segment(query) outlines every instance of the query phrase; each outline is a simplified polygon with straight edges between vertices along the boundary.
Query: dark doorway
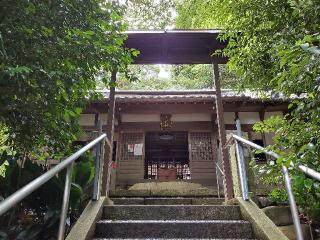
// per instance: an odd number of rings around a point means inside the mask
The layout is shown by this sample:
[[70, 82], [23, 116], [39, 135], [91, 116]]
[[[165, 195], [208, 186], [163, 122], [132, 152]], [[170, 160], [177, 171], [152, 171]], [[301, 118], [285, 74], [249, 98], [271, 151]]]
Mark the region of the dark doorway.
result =
[[161, 179], [161, 176], [159, 174], [160, 170], [167, 169], [176, 170], [176, 175], [174, 175], [174, 178], [179, 179], [190, 179], [189, 157], [188, 148], [188, 132], [181, 131], [179, 132], [147, 132], [145, 140], [145, 179]]
[[[256, 161], [256, 163], [265, 163], [267, 160], [265, 153], [254, 153], [254, 158]], [[264, 145], [263, 140], [258, 139], [254, 139], [253, 142], [258, 145], [264, 147]]]

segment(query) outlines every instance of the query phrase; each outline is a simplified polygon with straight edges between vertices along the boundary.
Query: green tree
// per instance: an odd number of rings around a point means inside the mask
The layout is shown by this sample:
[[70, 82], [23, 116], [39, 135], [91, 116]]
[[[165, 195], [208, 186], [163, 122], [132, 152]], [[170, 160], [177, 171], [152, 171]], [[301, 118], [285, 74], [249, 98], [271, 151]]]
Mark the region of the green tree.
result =
[[174, 22], [175, 14], [175, 0], [167, 0], [163, 1], [155, 0], [126, 0], [126, 9], [124, 17], [128, 24], [130, 30], [164, 30], [168, 28], [173, 26]]
[[8, 128], [8, 141], [20, 154], [29, 153], [42, 146], [46, 146], [58, 153], [65, 152], [66, 148], [76, 138], [79, 128], [77, 119], [88, 100], [93, 97], [98, 75], [104, 73], [103, 83], [108, 84], [109, 78], [107, 74], [116, 66], [121, 71], [125, 71], [127, 64], [131, 62], [130, 52], [123, 49], [123, 43], [125, 36], [119, 32], [126, 30], [122, 20], [123, 8], [114, 2], [98, 0], [90, 1], [76, 0], [66, 1], [62, 0], [54, 1], [3, 0], [0, 4], [0, 122]]
[[177, 66], [173, 66], [172, 73], [173, 71], [173, 77], [175, 80], [176, 85], [181, 87], [185, 89], [208, 89], [212, 88], [213, 82], [212, 73], [212, 69], [211, 65], [175, 65]]
[[161, 69], [167, 70], [168, 74], [170, 70], [170, 66], [164, 65], [132, 65], [128, 67], [129, 71], [129, 77], [124, 74], [120, 74], [118, 78], [118, 82], [117, 87], [122, 90], [154, 90], [175, 89], [175, 83], [171, 77], [165, 78], [160, 76]]
[[[173, 66], [172, 70], [173, 74], [173, 79], [177, 87], [184, 89], [209, 89], [213, 88], [213, 66], [210, 64], [198, 64], [192, 65], [181, 65]], [[227, 69], [223, 64], [219, 66], [221, 86], [222, 88], [235, 89], [237, 84], [237, 79], [234, 74]]]
[[[181, 29], [218, 29], [222, 26], [209, 14], [210, 12], [214, 6], [215, 1], [184, 0], [176, 2], [177, 16], [175, 20], [176, 28]], [[185, 66], [174, 67], [174, 76], [178, 81], [182, 81], [186, 83], [186, 89], [199, 88], [212, 88], [212, 65], [188, 65], [190, 66], [183, 65]], [[236, 89], [238, 84], [237, 78], [233, 72], [228, 69], [225, 65], [220, 65], [219, 68], [221, 75], [220, 79], [222, 88]], [[207, 16], [208, 13], [210, 17]]]
[[[274, 165], [270, 164], [271, 172], [280, 175], [280, 168], [283, 163], [288, 166], [291, 162], [295, 164], [303, 163], [320, 172], [320, 164], [319, 160], [320, 152], [320, 71], [320, 36], [319, 32], [320, 20], [320, 2], [316, 0], [301, 1], [281, 0], [266, 1], [258, 0], [241, 1], [229, 0], [213, 0], [209, 2], [204, 0], [185, 0], [179, 11], [180, 17], [188, 15], [193, 16], [188, 21], [202, 27], [219, 26], [226, 31], [220, 37], [229, 41], [228, 47], [224, 52], [230, 59], [228, 66], [240, 79], [241, 88], [248, 88], [256, 90], [268, 90], [282, 92], [286, 98], [294, 95], [302, 97], [295, 99], [289, 107], [290, 113], [283, 118], [273, 118], [257, 125], [256, 129], [260, 131], [271, 131], [276, 133], [274, 145], [270, 148], [279, 153], [281, 157]], [[320, 217], [320, 184], [292, 169], [292, 174], [295, 192], [299, 204], [305, 208], [314, 217]], [[197, 6], [201, 6], [199, 12]]]
[[[124, 90], [180, 90], [203, 89], [212, 89], [213, 83], [212, 65], [207, 64], [195, 65], [133, 65], [129, 66], [130, 76], [127, 74], [120, 74], [118, 77], [118, 81], [117, 88]], [[221, 75], [221, 79], [224, 88], [235, 88], [236, 79], [223, 65], [219, 66]], [[165, 71], [169, 76], [161, 76], [161, 71]]]
[[[123, 43], [126, 37], [122, 32], [127, 29], [122, 19], [124, 9], [114, 1], [93, 0], [89, 1], [77, 0], [38, 1], [34, 0], [2, 0], [0, 4], [0, 164], [0, 197], [7, 197], [22, 186], [44, 173], [47, 170], [31, 161], [56, 158], [60, 159], [71, 151], [76, 150], [70, 146], [80, 131], [78, 119], [82, 110], [91, 98], [100, 97], [94, 93], [98, 83], [109, 84], [109, 72], [116, 68], [120, 72], [125, 72], [131, 60], [131, 55], [137, 55], [136, 51], [123, 49]], [[61, 172], [42, 187], [34, 192], [15, 208], [0, 217], [0, 239], [53, 239], [56, 234], [65, 173]], [[74, 165], [70, 197], [71, 224], [84, 207], [89, 196], [93, 174], [93, 162], [92, 157], [83, 160], [84, 156]], [[25, 210], [32, 211], [33, 222], [29, 225], [18, 218]]]
[[177, 12], [176, 25], [178, 28], [187, 29], [218, 29], [222, 27], [219, 22], [215, 20], [217, 18], [209, 13], [216, 7], [217, 1], [197, 0], [181, 0], [177, 2], [176, 7]]

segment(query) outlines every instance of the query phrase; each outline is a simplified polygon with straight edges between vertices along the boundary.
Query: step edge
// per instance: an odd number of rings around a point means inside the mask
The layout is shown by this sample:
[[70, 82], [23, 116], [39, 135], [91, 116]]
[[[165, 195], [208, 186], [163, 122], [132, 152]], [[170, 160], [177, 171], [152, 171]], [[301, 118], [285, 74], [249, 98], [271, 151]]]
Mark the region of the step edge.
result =
[[177, 223], [181, 224], [188, 223], [210, 223], [215, 224], [213, 223], [232, 224], [250, 224], [250, 222], [245, 220], [115, 220], [103, 219], [98, 221], [97, 220], [97, 224], [101, 224], [118, 223], [124, 224], [129, 223], [167, 223], [165, 224], [173, 223]]
[[179, 204], [175, 204], [165, 205], [161, 204], [157, 205], [154, 204], [150, 205], [142, 205], [137, 204], [131, 205], [132, 204], [128, 205], [104, 205], [105, 208], [120, 207], [150, 207], [148, 208], [155, 207], [191, 207], [220, 207], [227, 208], [225, 207], [232, 208], [240, 208], [240, 206], [238, 205], [215, 205], [209, 204], [211, 205], [203, 204], [192, 205], [186, 204], [187, 205]]
[[[190, 240], [190, 238], [94, 238], [91, 240]], [[192, 238], [192, 240], [256, 240], [258, 239], [252, 238]]]

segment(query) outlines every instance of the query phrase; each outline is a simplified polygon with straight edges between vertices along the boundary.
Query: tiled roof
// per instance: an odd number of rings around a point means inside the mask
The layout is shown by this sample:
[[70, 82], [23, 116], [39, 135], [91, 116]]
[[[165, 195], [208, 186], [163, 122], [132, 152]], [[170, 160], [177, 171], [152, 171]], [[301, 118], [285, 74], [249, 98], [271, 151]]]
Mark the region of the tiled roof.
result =
[[[169, 90], [162, 91], [148, 90], [141, 91], [133, 90], [124, 91], [120, 90], [116, 91], [116, 102], [131, 102], [135, 101], [144, 102], [173, 102], [177, 101], [190, 102], [196, 101], [197, 102], [201, 102], [212, 101], [215, 97], [215, 90], [181, 90], [183, 91]], [[238, 92], [233, 90], [222, 90], [221, 94], [224, 101], [250, 101], [257, 102], [255, 101], [276, 102], [287, 102], [293, 98], [297, 98], [297, 96], [293, 96], [289, 98], [284, 97], [284, 95], [280, 93], [263, 92], [259, 92], [251, 91], [247, 90], [242, 92]], [[98, 91], [107, 99], [109, 96], [109, 90]]]

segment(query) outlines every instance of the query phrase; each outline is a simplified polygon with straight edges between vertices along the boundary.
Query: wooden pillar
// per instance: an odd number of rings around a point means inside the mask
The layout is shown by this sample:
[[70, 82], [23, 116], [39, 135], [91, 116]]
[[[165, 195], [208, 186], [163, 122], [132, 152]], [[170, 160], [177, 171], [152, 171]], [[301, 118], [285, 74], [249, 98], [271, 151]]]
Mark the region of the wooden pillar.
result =
[[[260, 111], [259, 114], [260, 121], [264, 121], [265, 117], [265, 111]], [[266, 146], [266, 137], [264, 131], [263, 133], [261, 133], [262, 137], [262, 141], [265, 148]]]
[[213, 79], [214, 81], [214, 85], [216, 93], [216, 97], [215, 101], [216, 103], [217, 119], [219, 136], [220, 144], [219, 150], [221, 155], [222, 163], [222, 169], [224, 173], [223, 179], [224, 187], [224, 195], [226, 200], [232, 199], [234, 195], [233, 192], [233, 186], [231, 168], [229, 160], [228, 155], [227, 149], [224, 148], [226, 144], [226, 136], [224, 119], [223, 112], [223, 108], [221, 96], [221, 92], [219, 75], [219, 71], [218, 64], [213, 64], [213, 69], [214, 75]]
[[[111, 170], [110, 178], [109, 191], [111, 191], [116, 189], [117, 171], [118, 171], [117, 167]], [[121, 115], [119, 111], [119, 107], [118, 109], [116, 104], [115, 106], [114, 116], [115, 118], [113, 119], [117, 120], [117, 128], [119, 133], [120, 133], [121, 125]], [[111, 158], [115, 161], [115, 166], [119, 165], [117, 157], [118, 155], [120, 143], [120, 139], [118, 139], [117, 141], [117, 145], [115, 149], [112, 150], [117, 152], [112, 152]], [[115, 156], [115, 159], [112, 158]], [[120, 138], [120, 136], [118, 137]]]
[[94, 124], [96, 127], [98, 131], [99, 128], [98, 127], [99, 113], [95, 113], [95, 117]]
[[103, 168], [101, 194], [103, 196], [107, 196], [108, 194], [110, 181], [111, 169], [111, 165], [113, 150], [114, 127], [115, 103], [115, 89], [116, 77], [117, 71], [113, 70], [111, 75], [110, 88], [109, 99], [108, 103], [109, 107], [108, 109], [107, 124], [106, 131], [107, 137], [110, 142], [111, 146], [111, 149], [106, 143], [105, 146], [104, 163]]

